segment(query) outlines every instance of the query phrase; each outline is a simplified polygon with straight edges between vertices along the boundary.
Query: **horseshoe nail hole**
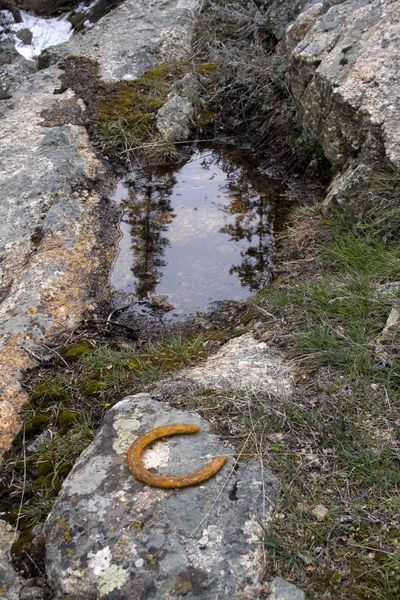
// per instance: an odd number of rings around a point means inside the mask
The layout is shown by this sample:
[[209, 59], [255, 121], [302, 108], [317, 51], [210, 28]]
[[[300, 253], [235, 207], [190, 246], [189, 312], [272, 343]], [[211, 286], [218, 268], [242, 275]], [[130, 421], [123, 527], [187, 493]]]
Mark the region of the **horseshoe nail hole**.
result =
[[237, 482], [235, 482], [232, 487], [229, 493], [229, 499], [232, 501], [236, 501], [238, 500], [237, 491], [238, 487]]

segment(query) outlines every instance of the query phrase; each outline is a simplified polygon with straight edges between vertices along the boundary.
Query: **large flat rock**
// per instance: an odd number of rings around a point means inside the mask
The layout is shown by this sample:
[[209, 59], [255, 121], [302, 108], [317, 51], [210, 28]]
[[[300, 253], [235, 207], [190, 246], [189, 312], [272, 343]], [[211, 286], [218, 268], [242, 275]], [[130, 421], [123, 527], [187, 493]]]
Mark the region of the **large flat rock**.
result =
[[[210, 600], [255, 600], [263, 567], [261, 538], [263, 525], [269, 520], [276, 491], [276, 483], [271, 473], [262, 469], [257, 461], [240, 462], [233, 468], [233, 449], [209, 432], [208, 424], [197, 413], [173, 409], [166, 403], [153, 400], [145, 393], [124, 399], [110, 410], [92, 445], [83, 453], [66, 480], [45, 526], [48, 578], [57, 598], [73, 600], [102, 598], [124, 600], [172, 600], [180, 598]], [[144, 456], [146, 466], [160, 472], [177, 475], [200, 468], [214, 456], [224, 454], [229, 456], [228, 463], [216, 476], [200, 485], [179, 490], [163, 490], [149, 487], [136, 480], [127, 469], [125, 457], [129, 445], [140, 435], [155, 427], [176, 422], [200, 424], [201, 432], [193, 435], [179, 436], [155, 444]]]
[[89, 57], [99, 63], [101, 76], [106, 81], [117, 81], [123, 79], [135, 79], [141, 76], [143, 72], [158, 63], [181, 60], [190, 52], [196, 16], [202, 5], [201, 0], [127, 0], [118, 7], [100, 19], [92, 29], [76, 35], [67, 43], [53, 47], [45, 52], [52, 62], [69, 55]]
[[95, 179], [101, 175], [102, 168], [92, 149], [85, 128], [72, 124], [50, 127], [44, 126], [43, 111], [60, 103], [76, 104], [77, 100], [71, 91], [55, 95], [54, 91], [59, 87], [59, 69], [53, 67], [30, 77], [19, 86], [12, 99], [2, 104], [2, 135], [0, 141], [0, 191], [2, 216], [0, 227], [0, 455], [8, 448], [20, 425], [18, 410], [28, 397], [21, 387], [22, 371], [36, 363], [33, 355], [44, 353], [40, 345], [48, 335], [77, 324], [90, 303], [90, 289], [93, 277], [100, 267], [98, 257], [100, 229], [99, 207], [100, 197], [91, 189]]

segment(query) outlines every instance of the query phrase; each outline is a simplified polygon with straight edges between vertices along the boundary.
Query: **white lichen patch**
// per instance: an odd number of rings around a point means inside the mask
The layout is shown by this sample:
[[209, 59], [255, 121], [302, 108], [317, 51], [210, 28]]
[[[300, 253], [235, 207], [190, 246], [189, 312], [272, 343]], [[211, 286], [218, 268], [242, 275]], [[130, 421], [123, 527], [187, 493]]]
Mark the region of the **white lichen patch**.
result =
[[113, 444], [113, 448], [116, 453], [120, 455], [125, 453], [136, 437], [135, 433], [141, 425], [140, 417], [142, 416], [139, 411], [134, 411], [134, 413], [129, 417], [124, 416], [119, 418], [116, 418], [112, 426], [118, 435]]
[[262, 540], [263, 529], [260, 523], [254, 518], [246, 521], [243, 526], [242, 530], [248, 541], [247, 545], [248, 551], [241, 555], [240, 563], [248, 572], [256, 572], [262, 570], [263, 561]]
[[108, 514], [110, 509], [111, 499], [109, 496], [103, 496], [95, 495], [89, 499], [85, 499], [81, 502], [85, 502], [84, 506], [86, 511], [91, 513], [95, 513], [97, 517], [101, 519]]
[[127, 501], [126, 492], [123, 490], [119, 490], [119, 491], [115, 493], [115, 497], [119, 502], [126, 503]]
[[143, 454], [142, 458], [144, 466], [148, 469], [153, 468], [165, 467], [168, 463], [170, 455], [170, 448], [164, 443], [158, 442], [150, 449], [146, 450]]
[[190, 540], [190, 544], [188, 544], [187, 551], [191, 563], [194, 567], [205, 571], [214, 570], [216, 565], [223, 560], [223, 554], [222, 541], [223, 537], [222, 532], [216, 525], [211, 525], [203, 529], [200, 539], [196, 540]]
[[108, 546], [95, 553], [90, 552], [88, 555], [88, 566], [92, 571], [96, 578], [103, 576], [105, 572], [111, 564], [112, 557], [111, 552]]
[[105, 571], [102, 577], [102, 581], [99, 586], [99, 597], [103, 597], [115, 590], [121, 589], [123, 585], [128, 581], [129, 575], [128, 571], [120, 566], [113, 564], [112, 563]]
[[70, 475], [66, 484], [66, 490], [68, 494], [87, 495], [92, 494], [97, 491], [104, 480], [108, 475], [108, 469], [113, 462], [111, 457], [95, 456], [81, 468], [76, 470]]
[[157, 490], [153, 488], [148, 487], [143, 490], [135, 495], [135, 506], [136, 512], [140, 513], [141, 511], [145, 511], [151, 508], [155, 504], [160, 501], [165, 499], [165, 495], [169, 492], [162, 490]]
[[135, 567], [138, 569], [142, 568], [144, 565], [144, 560], [140, 558], [139, 559], [135, 561]]
[[263, 531], [261, 526], [259, 522], [255, 519], [250, 519], [245, 522], [243, 528], [243, 532], [247, 538], [250, 543], [257, 543], [260, 541]]

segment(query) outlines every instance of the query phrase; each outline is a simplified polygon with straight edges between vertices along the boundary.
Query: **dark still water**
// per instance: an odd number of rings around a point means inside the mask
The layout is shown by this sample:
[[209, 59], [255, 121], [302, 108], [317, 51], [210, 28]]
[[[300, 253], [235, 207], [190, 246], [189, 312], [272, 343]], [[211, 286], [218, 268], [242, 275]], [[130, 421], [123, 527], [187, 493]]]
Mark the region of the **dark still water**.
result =
[[138, 301], [151, 304], [155, 294], [167, 295], [167, 302], [173, 306], [167, 317], [182, 317], [208, 308], [212, 302], [226, 300], [244, 300], [253, 292], [264, 286], [269, 281], [272, 265], [274, 210], [284, 191], [282, 186], [263, 173], [241, 155], [209, 149], [195, 152], [187, 163], [177, 169], [157, 169], [136, 171], [122, 178], [117, 185], [113, 197], [122, 209], [119, 248], [109, 281], [114, 291], [133, 294]]

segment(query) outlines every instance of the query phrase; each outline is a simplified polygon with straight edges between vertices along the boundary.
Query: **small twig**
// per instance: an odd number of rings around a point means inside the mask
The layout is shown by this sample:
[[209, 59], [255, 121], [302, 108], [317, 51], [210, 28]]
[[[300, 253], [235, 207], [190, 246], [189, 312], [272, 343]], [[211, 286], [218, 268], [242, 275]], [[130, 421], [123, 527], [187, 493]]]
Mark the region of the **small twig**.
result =
[[215, 499], [211, 506], [195, 529], [189, 534], [189, 538], [195, 535], [195, 534], [203, 524], [206, 520], [216, 505], [224, 490], [236, 467], [251, 436], [249, 433], [246, 440], [229, 472], [227, 477]]
[[[22, 442], [23, 460], [23, 477], [21, 497], [18, 510], [18, 513], [15, 526], [13, 538], [11, 546], [14, 544], [18, 537], [18, 530], [19, 524], [21, 517], [22, 508], [24, 501], [25, 492], [27, 475], [26, 460], [26, 455], [25, 432], [25, 425], [23, 428]], [[11, 547], [8, 553], [11, 559]]]
[[280, 319], [279, 319], [272, 314], [267, 311], [258, 305], [256, 304], [251, 304], [251, 306], [252, 308], [257, 310], [263, 314], [271, 318], [275, 321], [280, 321]]
[[25, 352], [36, 360], [40, 363], [41, 363], [43, 359], [32, 351], [27, 348], [23, 346], [22, 348]]
[[109, 322], [113, 315], [117, 313], [117, 312], [121, 312], [125, 310], [126, 309], [131, 307], [131, 304], [127, 304], [123, 306], [122, 307], [113, 309], [108, 316], [107, 321], [108, 322]]
[[377, 552], [381, 552], [389, 556], [393, 556], [395, 554], [394, 552], [390, 552], [379, 548], [376, 548], [368, 546], [349, 542], [349, 546], [372, 551]]
[[96, 321], [99, 322], [103, 322], [107, 324], [110, 324], [122, 327], [131, 331], [138, 332], [138, 328], [133, 327], [120, 322], [115, 320], [113, 320], [108, 317], [107, 319], [97, 318]]
[[385, 398], [386, 400], [390, 411], [392, 411], [392, 407], [391, 405], [389, 396], [387, 390], [385, 386], [383, 386], [385, 394]]
[[52, 352], [57, 355], [67, 368], [69, 368], [69, 365], [61, 355], [61, 354], [54, 349], [48, 346], [43, 342], [41, 342], [42, 346], [43, 346], [48, 350], [51, 352]]
[[44, 578], [44, 574], [42, 570], [37, 564], [34, 560], [26, 550], [24, 550], [24, 553], [37, 570]]

